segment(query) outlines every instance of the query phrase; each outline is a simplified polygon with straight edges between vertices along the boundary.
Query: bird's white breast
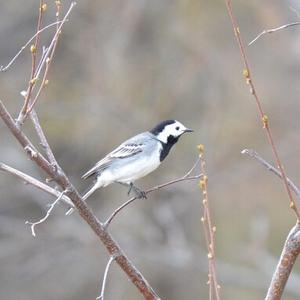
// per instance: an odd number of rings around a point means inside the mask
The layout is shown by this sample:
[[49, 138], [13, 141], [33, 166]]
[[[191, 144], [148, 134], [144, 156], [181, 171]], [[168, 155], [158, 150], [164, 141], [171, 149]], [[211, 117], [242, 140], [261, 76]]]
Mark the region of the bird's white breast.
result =
[[159, 142], [151, 153], [142, 153], [131, 159], [125, 162], [125, 158], [123, 164], [116, 168], [109, 168], [103, 172], [98, 180], [102, 180], [102, 185], [105, 186], [113, 182], [120, 182], [129, 183], [133, 182], [138, 179], [145, 176], [155, 170], [161, 163], [160, 158], [160, 153], [162, 149], [162, 146]]

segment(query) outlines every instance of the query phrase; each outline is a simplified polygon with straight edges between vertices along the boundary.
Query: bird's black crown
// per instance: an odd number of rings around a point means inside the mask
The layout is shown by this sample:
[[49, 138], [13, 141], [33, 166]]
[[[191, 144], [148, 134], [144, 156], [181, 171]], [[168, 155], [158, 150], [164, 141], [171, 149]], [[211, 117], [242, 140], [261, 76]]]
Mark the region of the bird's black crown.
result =
[[157, 125], [152, 129], [150, 131], [152, 134], [157, 135], [161, 132], [162, 132], [164, 128], [168, 125], [172, 124], [176, 122], [175, 120], [166, 120], [162, 122]]

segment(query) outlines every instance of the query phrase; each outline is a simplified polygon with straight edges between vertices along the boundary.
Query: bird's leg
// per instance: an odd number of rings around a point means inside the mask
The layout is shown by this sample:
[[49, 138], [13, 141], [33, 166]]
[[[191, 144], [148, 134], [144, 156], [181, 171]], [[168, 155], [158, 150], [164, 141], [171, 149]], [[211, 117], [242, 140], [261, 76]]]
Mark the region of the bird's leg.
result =
[[128, 197], [129, 196], [133, 187], [133, 183], [131, 182], [129, 185], [129, 189], [127, 195], [128, 193]]
[[142, 198], [146, 199], [147, 198], [146, 195], [145, 191], [141, 190], [135, 186], [132, 182], [128, 184], [129, 183], [125, 183], [123, 182], [118, 181], [116, 182], [120, 184], [128, 187], [129, 185], [128, 195], [128, 197], [133, 189], [134, 192], [136, 197], [138, 198]]
[[132, 184], [130, 182], [130, 184], [118, 181], [115, 182], [124, 186], [129, 187], [129, 190], [127, 194], [128, 194], [128, 197], [130, 193], [132, 188]]
[[128, 194], [129, 194], [132, 189], [134, 191], [137, 198], [139, 198], [146, 199], [147, 197], [145, 191], [142, 190], [137, 187], [131, 182], [130, 184], [130, 188]]

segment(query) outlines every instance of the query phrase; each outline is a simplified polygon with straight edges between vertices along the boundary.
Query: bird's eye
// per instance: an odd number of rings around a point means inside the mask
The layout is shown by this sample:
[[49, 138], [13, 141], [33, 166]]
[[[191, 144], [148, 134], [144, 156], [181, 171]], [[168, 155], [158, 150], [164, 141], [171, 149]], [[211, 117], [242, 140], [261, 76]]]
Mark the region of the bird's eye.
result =
[[179, 130], [179, 126], [178, 127], [177, 125], [176, 130]]

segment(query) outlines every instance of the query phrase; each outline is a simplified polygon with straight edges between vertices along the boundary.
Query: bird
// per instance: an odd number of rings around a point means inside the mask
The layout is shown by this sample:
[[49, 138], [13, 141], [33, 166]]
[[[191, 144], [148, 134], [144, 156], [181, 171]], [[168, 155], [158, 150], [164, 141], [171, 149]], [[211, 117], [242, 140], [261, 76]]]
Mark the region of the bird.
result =
[[165, 120], [156, 125], [155, 127], [148, 131], [138, 134], [127, 140], [95, 164], [92, 168], [82, 175], [83, 180], [94, 176], [95, 180], [93, 186], [81, 197], [84, 201], [99, 188], [108, 186], [112, 183], [119, 183], [129, 187], [128, 196], [133, 189], [137, 198], [146, 198], [146, 193], [133, 184], [138, 179], [145, 176], [155, 170], [162, 163], [178, 140], [184, 133], [193, 132], [193, 130], [185, 127], [183, 124], [176, 120]]

